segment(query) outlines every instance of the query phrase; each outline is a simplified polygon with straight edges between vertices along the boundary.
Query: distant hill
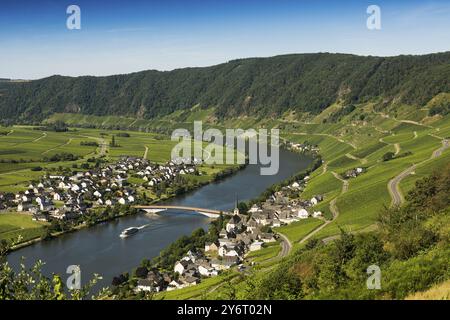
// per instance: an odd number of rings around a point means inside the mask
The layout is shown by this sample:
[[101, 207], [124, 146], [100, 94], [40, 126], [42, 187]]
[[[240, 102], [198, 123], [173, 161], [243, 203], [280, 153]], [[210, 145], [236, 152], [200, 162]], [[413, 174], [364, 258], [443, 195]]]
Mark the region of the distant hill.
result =
[[235, 60], [211, 67], [179, 69], [167, 72], [150, 70], [131, 74], [102, 77], [70, 77], [56, 76], [28, 82], [0, 82], [0, 110], [3, 118], [24, 122], [39, 121], [55, 113], [78, 113], [92, 115], [117, 115], [150, 119], [197, 105], [201, 107], [215, 107], [215, 115], [220, 118], [244, 115], [261, 116], [276, 116], [290, 110], [305, 113], [317, 114], [335, 102], [350, 104], [373, 100], [385, 105], [394, 103], [423, 106], [439, 93], [450, 92], [450, 52], [417, 56], [377, 57], [365, 57], [346, 54], [332, 54], [326, 53], [285, 55], [267, 58], [254, 58]]

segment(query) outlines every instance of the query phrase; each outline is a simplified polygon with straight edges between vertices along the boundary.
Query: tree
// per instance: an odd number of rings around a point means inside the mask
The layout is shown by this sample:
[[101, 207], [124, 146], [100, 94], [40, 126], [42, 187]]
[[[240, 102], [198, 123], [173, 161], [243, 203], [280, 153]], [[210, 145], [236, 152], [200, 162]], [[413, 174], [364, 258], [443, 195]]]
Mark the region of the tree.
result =
[[391, 152], [389, 152], [385, 153], [382, 157], [383, 162], [384, 161], [388, 161], [392, 160], [395, 156], [395, 153]]
[[248, 207], [246, 203], [244, 202], [239, 202], [237, 206], [239, 210], [240, 213], [243, 214], [247, 214], [248, 210]]

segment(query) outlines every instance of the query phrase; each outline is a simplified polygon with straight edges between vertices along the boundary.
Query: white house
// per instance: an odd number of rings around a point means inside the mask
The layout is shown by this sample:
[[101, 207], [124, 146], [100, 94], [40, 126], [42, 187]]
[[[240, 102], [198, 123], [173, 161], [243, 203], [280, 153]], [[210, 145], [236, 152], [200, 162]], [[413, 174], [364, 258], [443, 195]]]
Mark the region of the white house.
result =
[[205, 264], [206, 265], [200, 265], [198, 268], [199, 273], [204, 276], [214, 276], [218, 274], [218, 272], [213, 268], [212, 267]]
[[316, 218], [321, 217], [322, 216], [322, 212], [320, 211], [314, 211], [313, 213], [313, 217]]
[[180, 260], [182, 261], [177, 262], [174, 267], [174, 272], [176, 272], [181, 275], [183, 274], [186, 269], [186, 268], [190, 262], [191, 261], [184, 260]]
[[299, 210], [297, 216], [299, 217], [297, 218], [303, 219], [307, 219], [309, 217], [309, 213], [304, 209], [303, 208]]
[[247, 211], [250, 213], [255, 213], [261, 211], [263, 211], [255, 204]]
[[93, 194], [95, 197], [100, 198], [102, 197], [102, 195], [97, 189]]

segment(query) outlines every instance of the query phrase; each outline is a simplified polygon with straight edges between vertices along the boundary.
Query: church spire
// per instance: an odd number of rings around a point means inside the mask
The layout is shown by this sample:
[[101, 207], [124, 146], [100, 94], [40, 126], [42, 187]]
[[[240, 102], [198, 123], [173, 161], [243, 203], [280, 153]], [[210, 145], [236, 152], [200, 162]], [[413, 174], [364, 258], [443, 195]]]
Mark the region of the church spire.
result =
[[235, 206], [234, 211], [235, 216], [236, 215], [239, 214], [238, 203], [238, 197], [236, 192]]

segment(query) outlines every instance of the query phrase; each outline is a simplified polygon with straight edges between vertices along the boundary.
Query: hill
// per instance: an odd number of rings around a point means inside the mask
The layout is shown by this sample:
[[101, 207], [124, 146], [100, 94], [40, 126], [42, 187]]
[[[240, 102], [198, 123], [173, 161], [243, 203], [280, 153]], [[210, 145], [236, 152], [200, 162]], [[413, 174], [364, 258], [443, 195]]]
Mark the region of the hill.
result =
[[70, 77], [56, 76], [28, 82], [4, 82], [0, 84], [0, 109], [3, 118], [25, 123], [38, 122], [55, 113], [73, 113], [102, 116], [106, 115], [135, 117], [142, 119], [149, 119], [170, 114], [175, 111], [189, 109], [199, 104], [200, 108], [214, 108], [214, 117], [225, 118], [249, 115], [261, 117], [272, 115], [278, 116], [288, 111], [316, 115], [334, 103], [351, 104], [376, 101], [379, 109], [395, 104], [407, 104], [417, 108], [426, 104], [438, 94], [450, 91], [450, 52], [419, 56], [375, 57], [365, 57], [346, 54], [331, 54], [327, 53], [283, 55], [274, 57], [241, 59], [210, 67], [181, 69], [165, 72], [152, 70], [129, 74], [104, 77]]

